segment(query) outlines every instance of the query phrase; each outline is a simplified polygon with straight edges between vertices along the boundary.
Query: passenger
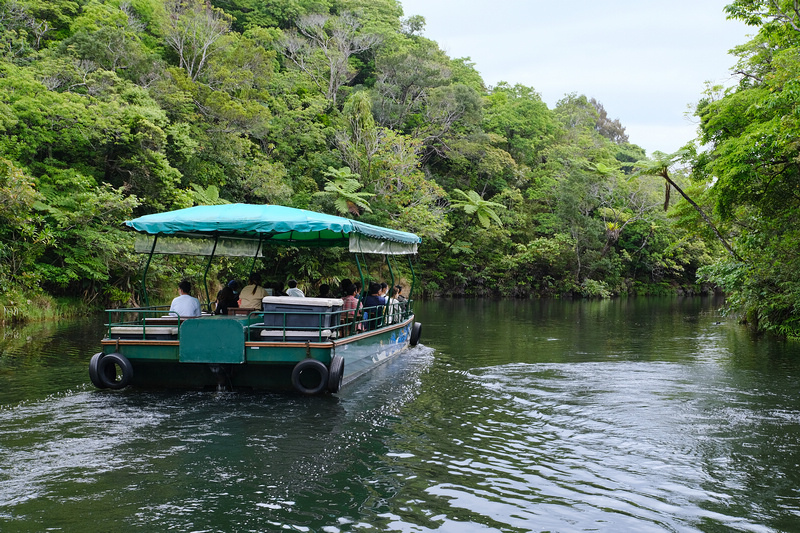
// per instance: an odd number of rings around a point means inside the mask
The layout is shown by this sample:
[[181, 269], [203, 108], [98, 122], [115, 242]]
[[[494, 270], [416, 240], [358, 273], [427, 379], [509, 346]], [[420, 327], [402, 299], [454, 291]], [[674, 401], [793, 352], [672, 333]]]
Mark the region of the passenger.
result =
[[255, 309], [261, 310], [262, 306], [262, 299], [268, 294], [266, 289], [260, 284], [261, 280], [259, 275], [255, 273], [249, 277], [249, 284], [242, 289], [239, 294], [240, 300], [240, 308]]
[[345, 312], [344, 317], [348, 325], [344, 330], [348, 332], [353, 332], [350, 325], [353, 321], [359, 304], [357, 295], [358, 293], [356, 286], [351, 283], [351, 284], [343, 289], [344, 294], [342, 299], [343, 303], [342, 310]]
[[353, 282], [348, 278], [344, 278], [346, 279], [341, 280], [339, 288], [341, 297], [343, 297], [347, 295], [347, 291], [353, 284]]
[[384, 303], [385, 305], [386, 301], [388, 293], [388, 284], [384, 282], [383, 281], [380, 285], [381, 289], [379, 295], [384, 299]]
[[368, 294], [363, 300], [364, 316], [367, 322], [367, 329], [370, 330], [377, 328], [380, 324], [383, 311], [381, 307], [385, 305], [385, 300], [382, 299], [379, 294], [381, 290], [380, 284], [372, 281], [369, 285]]
[[304, 292], [297, 287], [297, 280], [291, 279], [287, 282], [288, 288], [287, 292], [286, 290], [286, 295], [292, 297], [304, 297]]
[[390, 324], [395, 322], [399, 322], [401, 317], [401, 304], [398, 298], [400, 290], [400, 286], [394, 286], [391, 297], [389, 299], [389, 304], [387, 318], [387, 323]]
[[330, 296], [330, 286], [327, 284], [321, 284], [319, 290], [319, 297], [322, 298], [329, 298]]
[[402, 285], [396, 285], [395, 288], [396, 292], [396, 296], [399, 319], [402, 318], [406, 311], [408, 305], [408, 301], [406, 297], [402, 295]]
[[198, 299], [190, 295], [191, 291], [191, 285], [189, 281], [183, 280], [178, 285], [178, 289], [179, 295], [172, 300], [170, 308], [170, 313], [179, 316], [180, 318], [193, 317], [197, 317], [201, 315], [201, 306]]
[[285, 296], [285, 294], [283, 291], [283, 285], [279, 282], [275, 282], [277, 283], [274, 283], [272, 288], [273, 292], [272, 296]]
[[239, 297], [236, 291], [238, 288], [238, 282], [235, 280], [231, 280], [217, 294], [215, 314], [220, 315], [220, 314], [227, 315], [229, 308], [238, 308], [238, 303]]
[[407, 298], [401, 294], [402, 292], [402, 286], [400, 285], [396, 285], [395, 288], [397, 292], [397, 296], [396, 297], [399, 302], [406, 302]]

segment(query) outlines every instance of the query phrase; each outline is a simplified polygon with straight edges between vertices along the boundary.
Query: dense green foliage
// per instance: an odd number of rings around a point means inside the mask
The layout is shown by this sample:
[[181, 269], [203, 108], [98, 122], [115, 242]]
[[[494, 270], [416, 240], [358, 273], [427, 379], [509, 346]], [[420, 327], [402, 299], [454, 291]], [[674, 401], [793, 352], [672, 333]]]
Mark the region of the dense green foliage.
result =
[[[280, 204], [360, 217], [363, 221], [416, 232], [425, 239], [416, 269], [424, 273], [422, 289], [427, 295], [579, 296], [592, 297], [698, 291], [696, 272], [726, 253], [697, 210], [678, 197], [665, 197], [665, 173], [713, 214], [713, 201], [728, 230], [744, 220], [761, 231], [736, 234], [743, 258], [768, 245], [787, 258], [797, 249], [782, 245], [794, 208], [776, 199], [797, 196], [792, 137], [781, 132], [795, 125], [793, 71], [799, 63], [777, 47], [790, 45], [794, 30], [777, 27], [740, 51], [748, 71], [738, 92], [700, 104], [704, 139], [714, 150], [696, 155], [694, 181], [677, 161], [668, 161], [662, 172], [637, 171], [646, 155], [597, 101], [572, 93], [550, 110], [533, 88], [503, 83], [487, 89], [468, 58], [449, 58], [435, 42], [420, 36], [422, 17], [404, 17], [398, 0], [48, 0], [0, 0], [0, 303], [11, 307], [42, 293], [122, 304], [132, 298], [143, 262], [132, 254], [132, 236], [119, 229], [127, 217], [202, 203], [235, 202]], [[335, 252], [307, 254], [285, 249], [265, 268], [275, 280], [297, 277], [310, 286], [354, 274]], [[791, 270], [725, 260], [709, 276], [730, 289], [729, 279], [762, 276], [764, 283], [783, 283]], [[201, 276], [200, 266], [173, 258], [153, 266], [154, 277]], [[234, 264], [222, 261], [220, 277], [241, 273]], [[763, 142], [768, 137], [771, 154], [755, 154]], [[755, 283], [738, 296], [747, 300], [758, 288]], [[720, 180], [712, 187], [702, 185], [713, 176]], [[754, 2], [741, 2], [743, 14]]]
[[736, 254], [706, 269], [703, 274], [729, 292], [732, 306], [759, 329], [789, 336], [800, 336], [800, 179], [798, 152], [800, 145], [800, 18], [796, 2], [787, 1], [737, 0], [726, 9], [730, 16], [742, 20], [758, 29], [754, 39], [732, 51], [739, 59], [735, 69], [740, 79], [736, 87], [726, 90], [712, 86], [696, 109], [701, 122], [701, 142], [704, 148], [693, 157], [694, 178], [709, 185], [709, 193], [720, 220], [730, 232]]

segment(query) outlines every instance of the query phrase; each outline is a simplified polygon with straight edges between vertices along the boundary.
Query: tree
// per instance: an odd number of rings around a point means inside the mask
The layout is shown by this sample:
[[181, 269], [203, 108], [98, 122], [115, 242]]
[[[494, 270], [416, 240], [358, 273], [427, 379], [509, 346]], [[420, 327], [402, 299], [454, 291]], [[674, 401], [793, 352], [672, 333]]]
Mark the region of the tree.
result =
[[466, 193], [459, 189], [454, 189], [454, 193], [461, 198], [451, 199], [451, 204], [454, 208], [463, 210], [466, 214], [475, 216], [483, 228], [489, 228], [492, 222], [500, 226], [504, 225], [495, 210], [498, 209], [505, 209], [505, 205], [482, 199], [477, 192], [471, 190]]
[[373, 107], [377, 122], [384, 127], [394, 128], [410, 134], [420, 119], [420, 114], [424, 112], [431, 90], [450, 83], [451, 73], [448, 59], [444, 53], [434, 42], [421, 38], [414, 38], [402, 43], [400, 47], [383, 50], [376, 56], [376, 68], [374, 89], [377, 93]]
[[94, 3], [87, 6], [81, 16], [72, 25], [74, 34], [60, 44], [69, 49], [69, 54], [74, 54], [81, 60], [94, 62], [99, 68], [116, 72], [119, 74], [128, 70], [142, 70], [142, 63], [146, 63], [146, 53], [140, 40], [145, 26], [127, 3], [117, 7], [107, 4]]
[[44, 199], [36, 189], [34, 179], [7, 159], [0, 158], [0, 294], [15, 286], [24, 290], [37, 288], [38, 280], [34, 273], [36, 263], [50, 237], [47, 231], [42, 231], [41, 217], [34, 211], [34, 205]]
[[201, 0], [170, 0], [167, 4], [167, 17], [165, 34], [166, 42], [178, 54], [180, 67], [186, 71], [190, 79], [194, 82], [202, 74], [210, 58], [216, 51], [216, 42], [231, 29], [232, 18], [221, 10], [213, 7]]
[[390, 129], [376, 126], [371, 111], [371, 101], [366, 91], [358, 91], [346, 101], [343, 112], [347, 127], [336, 132], [335, 141], [343, 160], [359, 175], [367, 190], [375, 194], [376, 198], [372, 203], [376, 206], [374, 223], [411, 230], [427, 237], [439, 238], [446, 228], [445, 212], [438, 202], [445, 194], [444, 190], [426, 177], [419, 167], [420, 142]]
[[372, 113], [372, 108], [368, 92], [360, 91], [353, 94], [345, 103], [342, 114], [346, 122], [346, 129], [337, 131], [334, 140], [344, 160], [355, 173], [362, 176], [368, 181], [373, 179], [372, 170], [373, 161], [380, 147], [381, 130], [376, 126]]
[[737, 230], [733, 235], [736, 250], [740, 257], [720, 262], [704, 271], [707, 278], [728, 291], [730, 306], [760, 330], [800, 337], [800, 286], [795, 273], [800, 266], [800, 240], [796, 228], [800, 207], [797, 184], [800, 179], [797, 156], [800, 121], [797, 117], [800, 106], [800, 18], [796, 2], [784, 0], [735, 0], [726, 9], [729, 15], [758, 28], [758, 32], [751, 41], [733, 50], [739, 58], [734, 70], [740, 76], [739, 85], [726, 91], [710, 88], [696, 108], [701, 130], [699, 141], [705, 147], [692, 155], [694, 177], [710, 184], [709, 193], [716, 200], [715, 209], [721, 220]]
[[603, 105], [592, 97], [589, 101], [596, 109], [598, 113], [596, 128], [599, 134], [618, 144], [625, 144], [629, 140], [624, 128], [618, 119], [610, 120]]
[[219, 197], [219, 190], [215, 185], [210, 185], [205, 188], [192, 182], [190, 185], [192, 190], [190, 192], [195, 205], [222, 205], [231, 203]]
[[357, 18], [350, 12], [345, 12], [337, 17], [323, 14], [305, 15], [296, 21], [297, 29], [288, 31], [280, 41], [280, 48], [285, 57], [307, 75], [332, 104], [336, 105], [340, 89], [354, 78], [356, 74], [350, 63], [350, 58], [355, 54], [371, 50], [381, 41], [377, 34], [363, 34], [359, 32], [360, 24]]
[[350, 214], [357, 217], [361, 215], [361, 210], [372, 212], [367, 199], [374, 196], [374, 194], [356, 191], [362, 188], [362, 184], [358, 181], [359, 175], [352, 173], [350, 169], [346, 167], [335, 169], [330, 166], [324, 174], [328, 179], [325, 186], [324, 191], [316, 193], [315, 196], [326, 197], [332, 199], [334, 206], [339, 213], [343, 215]]
[[519, 162], [531, 167], [536, 166], [541, 160], [543, 149], [554, 140], [555, 126], [552, 115], [538, 93], [532, 88], [519, 85], [512, 86], [502, 81], [487, 95], [487, 104], [484, 114], [484, 129], [501, 136], [504, 142], [500, 146], [508, 152]]
[[697, 203], [690, 197], [683, 190], [670, 176], [669, 171], [671, 166], [678, 160], [687, 155], [687, 150], [680, 150], [672, 154], [667, 154], [660, 152], [654, 152], [653, 159], [638, 161], [635, 166], [643, 174], [656, 175], [664, 179], [666, 183], [665, 204], [665, 211], [669, 201], [669, 194], [670, 188], [674, 188], [698, 213], [713, 231], [719, 241], [730, 255], [739, 261], [741, 258], [739, 257], [711, 219]]

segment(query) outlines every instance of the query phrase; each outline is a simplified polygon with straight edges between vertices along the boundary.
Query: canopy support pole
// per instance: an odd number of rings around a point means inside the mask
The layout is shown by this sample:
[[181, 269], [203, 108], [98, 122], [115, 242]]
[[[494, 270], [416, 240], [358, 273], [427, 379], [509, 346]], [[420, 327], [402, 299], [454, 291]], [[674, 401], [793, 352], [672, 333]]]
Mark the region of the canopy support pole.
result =
[[390, 306], [389, 304], [391, 299], [392, 293], [394, 289], [395, 283], [395, 278], [390, 259], [391, 255], [386, 255], [386, 262], [389, 271], [391, 282], [385, 298], [385, 307], [384, 316], [387, 317], [389, 316]]
[[144, 299], [145, 307], [149, 307], [149, 300], [147, 292], [146, 283], [146, 277], [149, 267], [151, 261], [155, 250], [158, 239], [159, 233], [154, 236], [152, 247], [148, 257], [148, 259], [142, 274], [142, 290]]
[[219, 234], [215, 234], [214, 245], [204, 272], [203, 281], [205, 291], [206, 295], [206, 306], [209, 313], [212, 312], [211, 308], [211, 304], [210, 297], [208, 289], [207, 276], [209, 270], [216, 250], [219, 238]]
[[263, 234], [259, 234], [259, 241], [257, 249], [251, 265], [250, 271], [248, 275], [248, 284], [252, 277], [259, 254], [261, 249], [263, 238]]
[[365, 280], [358, 254], [355, 254], [355, 257], [360, 278], [361, 282], [362, 289], [363, 290], [359, 291], [358, 298], [359, 302], [361, 301], [365, 283]]
[[356, 311], [354, 317], [353, 332], [357, 331], [358, 324], [360, 323], [363, 318], [362, 306], [364, 287], [365, 280], [361, 265], [359, 258], [359, 253], [354, 253], [356, 261], [362, 288], [358, 292], [357, 298]]
[[[411, 306], [412, 302], [413, 294], [416, 283], [416, 277], [415, 273], [411, 259], [411, 255], [408, 255], [408, 262], [412, 277], [412, 281], [408, 296], [409, 306]], [[411, 307], [408, 311], [414, 311]]]

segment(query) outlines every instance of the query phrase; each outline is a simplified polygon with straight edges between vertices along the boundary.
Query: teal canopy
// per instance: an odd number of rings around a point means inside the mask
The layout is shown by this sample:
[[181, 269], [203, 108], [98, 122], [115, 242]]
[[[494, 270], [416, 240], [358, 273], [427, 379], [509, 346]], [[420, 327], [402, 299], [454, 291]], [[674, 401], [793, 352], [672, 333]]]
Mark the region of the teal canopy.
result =
[[[180, 237], [175, 241], [184, 243], [169, 250], [165, 242], [160, 250], [146, 243], [137, 243], [137, 251], [154, 251], [158, 253], [183, 253], [201, 255], [247, 255], [243, 249], [266, 244], [279, 244], [302, 247], [349, 247], [350, 251], [357, 252], [389, 254], [414, 254], [421, 239], [412, 233], [389, 229], [337, 216], [275, 205], [225, 204], [227, 205], [201, 206], [143, 216], [124, 223], [127, 227], [144, 234], [158, 236], [158, 241], [162, 241], [161, 236]], [[199, 238], [213, 241], [215, 246], [209, 253], [206, 248], [186, 245], [187, 241], [195, 242]], [[224, 246], [217, 247], [221, 240]]]

